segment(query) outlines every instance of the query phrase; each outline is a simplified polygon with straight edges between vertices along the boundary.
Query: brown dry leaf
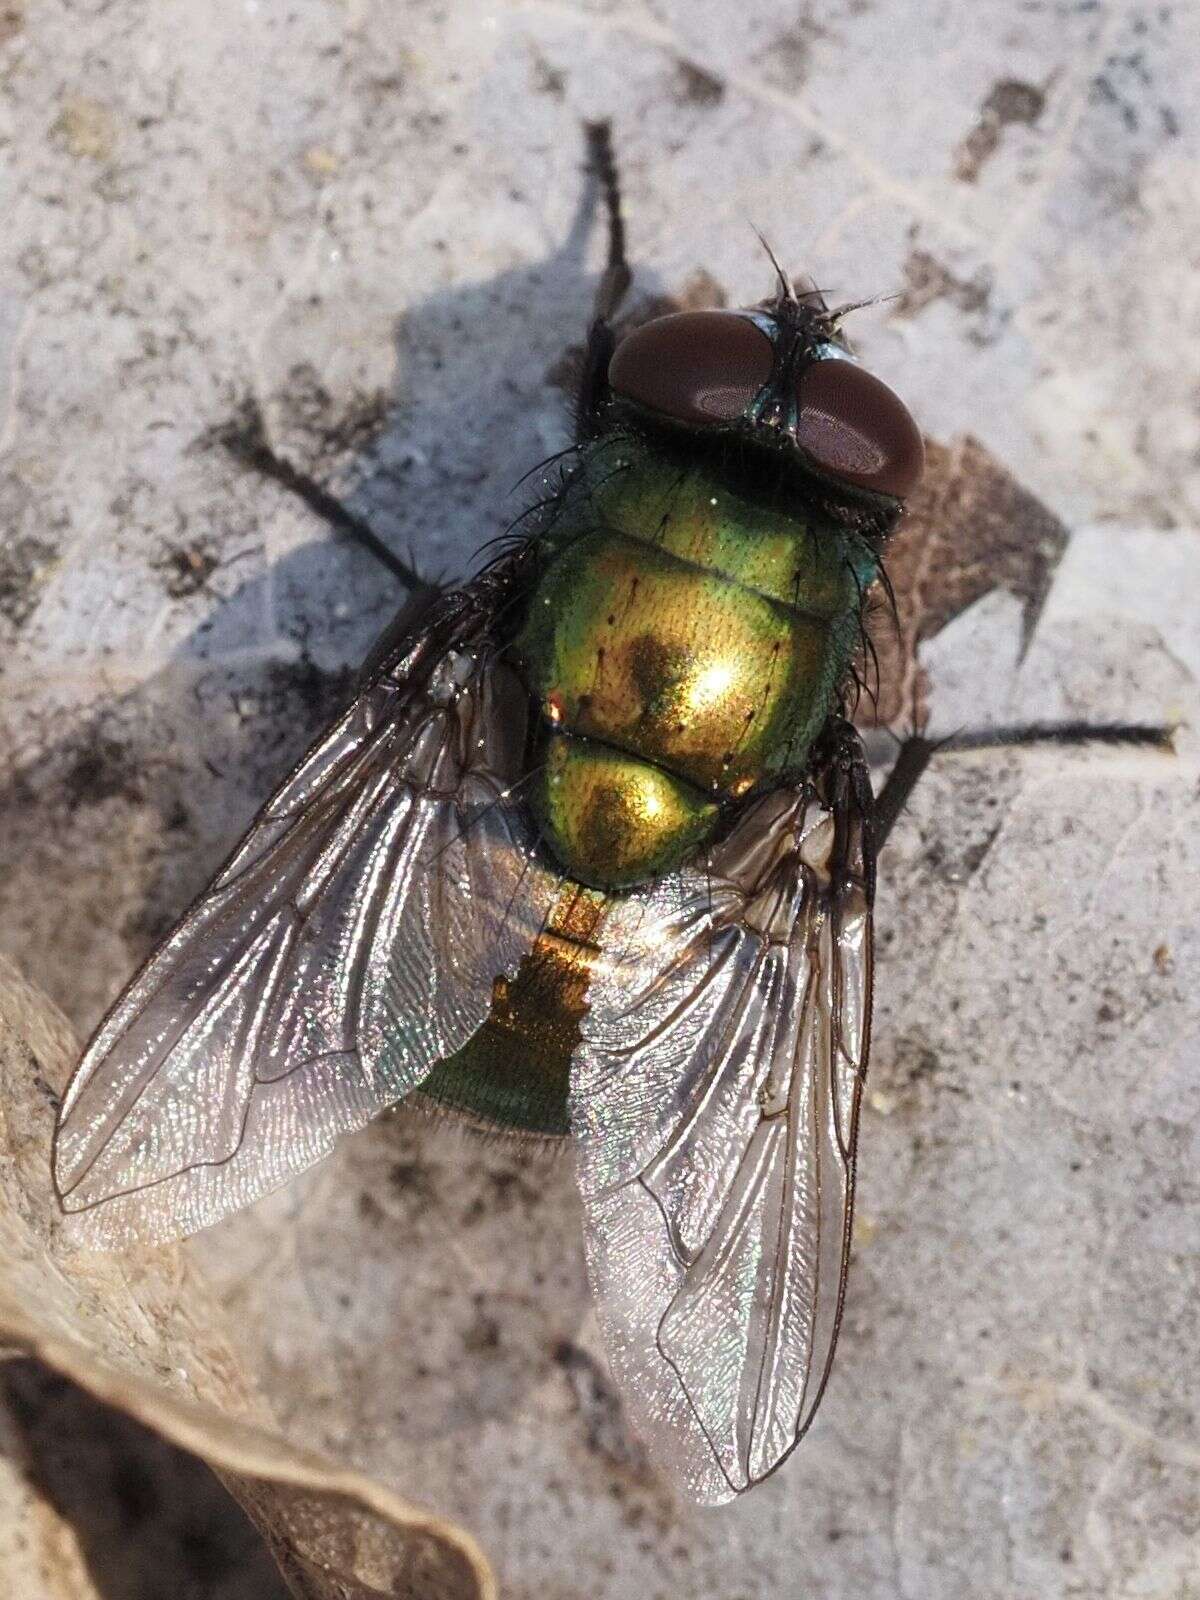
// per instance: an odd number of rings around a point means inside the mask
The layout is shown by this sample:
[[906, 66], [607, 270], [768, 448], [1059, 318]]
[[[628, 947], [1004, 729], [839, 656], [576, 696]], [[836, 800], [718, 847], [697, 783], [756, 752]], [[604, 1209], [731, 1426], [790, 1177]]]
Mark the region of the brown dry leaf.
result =
[[469, 1533], [410, 1504], [380, 1484], [287, 1443], [271, 1431], [271, 1417], [242, 1372], [225, 1338], [212, 1291], [181, 1249], [172, 1246], [116, 1257], [72, 1252], [61, 1242], [49, 1174], [49, 1144], [56, 1098], [77, 1052], [69, 1027], [52, 1006], [6, 965], [0, 965], [0, 1347], [7, 1355], [29, 1355], [213, 1468], [260, 1528], [292, 1590], [307, 1600], [410, 1600], [489, 1600], [496, 1592], [490, 1567]]
[[898, 628], [884, 615], [876, 615], [871, 636], [880, 660], [878, 714], [865, 697], [858, 717], [863, 724], [920, 725], [925, 709], [926, 688], [917, 658], [918, 646], [938, 633], [951, 620], [992, 590], [1004, 588], [1025, 602], [1025, 640], [1029, 638], [1069, 535], [1065, 526], [975, 439], [968, 436], [945, 446], [928, 440], [926, 473], [886, 554], [887, 569], [895, 591]]

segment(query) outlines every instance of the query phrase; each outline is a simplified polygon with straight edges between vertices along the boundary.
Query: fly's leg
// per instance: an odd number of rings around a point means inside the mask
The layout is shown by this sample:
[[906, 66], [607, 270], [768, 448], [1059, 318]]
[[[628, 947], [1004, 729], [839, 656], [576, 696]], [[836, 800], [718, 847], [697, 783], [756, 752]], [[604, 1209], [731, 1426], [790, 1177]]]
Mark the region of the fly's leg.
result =
[[420, 574], [413, 565], [397, 555], [384, 543], [365, 520], [354, 513], [313, 478], [276, 453], [269, 444], [261, 412], [256, 403], [250, 400], [235, 424], [217, 434], [220, 443], [244, 465], [294, 494], [329, 525], [334, 532], [357, 543], [417, 597], [424, 594], [434, 599], [441, 587]]
[[939, 753], [1049, 745], [1067, 748], [1095, 744], [1130, 745], [1173, 753], [1172, 728], [1148, 724], [1066, 722], [1059, 724], [1037, 723], [958, 733], [936, 741], [915, 733], [901, 740], [897, 757], [874, 804], [874, 844], [880, 850], [926, 769]]
[[606, 266], [597, 288], [576, 404], [576, 431], [580, 443], [592, 438], [599, 431], [603, 409], [608, 397], [608, 368], [615, 345], [612, 320], [631, 282], [631, 273], [625, 254], [625, 234], [618, 177], [612, 146], [610, 124], [604, 122], [586, 125], [590, 167], [601, 185], [608, 225], [608, 246]]
[[243, 464], [297, 496], [338, 534], [360, 545], [410, 592], [405, 602], [374, 642], [356, 677], [357, 690], [368, 684], [385, 660], [392, 656], [406, 637], [416, 632], [425, 616], [443, 595], [444, 586], [423, 576], [413, 566], [392, 552], [365, 520], [354, 513], [314, 479], [301, 471], [270, 448], [259, 406], [249, 401], [235, 425], [221, 431], [219, 441]]
[[605, 271], [600, 280], [593, 309], [594, 320], [610, 322], [630, 285], [632, 274], [625, 254], [626, 244], [618, 175], [611, 140], [611, 127], [608, 121], [586, 125], [590, 164], [601, 184], [608, 226], [608, 251]]
[[[877, 802], [873, 797], [868, 763], [860, 734], [851, 722], [838, 715], [829, 719], [811, 750], [811, 770], [826, 806], [835, 819], [835, 839], [831, 858], [835, 900], [855, 885], [865, 893], [868, 905], [874, 903], [878, 846], [876, 819]], [[855, 822], [861, 830], [861, 859], [857, 871], [849, 865], [854, 852], [852, 833]]]

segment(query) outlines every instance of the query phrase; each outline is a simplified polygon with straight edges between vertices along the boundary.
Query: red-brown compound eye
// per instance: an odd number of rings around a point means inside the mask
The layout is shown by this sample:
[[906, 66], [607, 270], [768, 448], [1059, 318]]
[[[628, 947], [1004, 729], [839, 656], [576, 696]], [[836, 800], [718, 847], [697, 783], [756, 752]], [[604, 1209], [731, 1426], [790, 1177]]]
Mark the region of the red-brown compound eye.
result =
[[691, 425], [730, 423], [739, 419], [772, 373], [773, 355], [770, 339], [749, 319], [728, 311], [701, 311], [672, 314], [654, 320], [633, 331], [618, 345], [609, 367], [609, 383], [616, 394], [650, 410]]
[[814, 463], [824, 472], [860, 488], [901, 498], [906, 497], [920, 480], [924, 465], [923, 441], [917, 425], [902, 401], [886, 384], [849, 360], [828, 358], [806, 365], [798, 381], [799, 418], [795, 438]]

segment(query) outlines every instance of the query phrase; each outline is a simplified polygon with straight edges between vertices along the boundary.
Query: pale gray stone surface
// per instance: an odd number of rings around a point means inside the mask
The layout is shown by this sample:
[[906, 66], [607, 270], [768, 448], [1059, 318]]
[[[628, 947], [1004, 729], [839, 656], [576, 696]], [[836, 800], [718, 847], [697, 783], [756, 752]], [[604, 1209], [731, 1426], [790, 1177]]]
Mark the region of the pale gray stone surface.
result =
[[[0, 944], [84, 1026], [223, 855], [230, 840], [331, 707], [398, 596], [374, 564], [210, 442], [249, 396], [264, 405], [276, 443], [370, 511], [382, 536], [453, 573], [522, 506], [510, 485], [565, 438], [562, 353], [580, 337], [600, 248], [580, 225], [582, 117], [613, 117], [641, 293], [680, 292], [702, 271], [736, 304], [769, 283], [750, 223], [841, 296], [900, 295], [857, 321], [858, 346], [939, 438], [971, 431], [1076, 531], [1027, 656], [1018, 664], [1018, 608], [994, 594], [928, 646], [938, 725], [1019, 714], [1194, 719], [1196, 706], [1198, 261], [1200, 21], [1191, 5], [923, 3], [385, 4], [381, 1], [42, 5], [0, 6], [0, 838]], [[885, 860], [880, 902], [880, 1008], [863, 1150], [860, 1237], [839, 1365], [814, 1434], [784, 1471], [740, 1505], [710, 1514], [673, 1504], [646, 1477], [598, 1366], [569, 1160], [545, 1168], [418, 1124], [375, 1128], [311, 1177], [200, 1242], [290, 1427], [469, 1522], [515, 1596], [634, 1600], [653, 1595], [1183, 1600], [1194, 1591], [1200, 1496], [1196, 1342], [1200, 1190], [1195, 743], [1185, 733], [1177, 760], [1112, 752], [947, 759], [918, 796]]]

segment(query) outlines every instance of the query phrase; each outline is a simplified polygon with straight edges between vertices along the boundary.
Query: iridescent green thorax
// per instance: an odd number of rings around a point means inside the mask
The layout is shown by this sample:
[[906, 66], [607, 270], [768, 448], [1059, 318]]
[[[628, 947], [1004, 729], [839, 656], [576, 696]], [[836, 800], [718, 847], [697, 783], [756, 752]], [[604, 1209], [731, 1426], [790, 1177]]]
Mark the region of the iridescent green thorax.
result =
[[539, 536], [544, 559], [513, 654], [543, 714], [542, 769], [529, 791], [549, 846], [573, 878], [604, 888], [621, 888], [668, 870], [713, 835], [723, 804], [803, 770], [809, 746], [828, 716], [858, 634], [862, 594], [875, 576], [875, 557], [865, 542], [816, 514], [796, 493], [767, 499], [704, 458], [643, 441], [633, 433], [607, 437], [587, 449], [548, 528]]

